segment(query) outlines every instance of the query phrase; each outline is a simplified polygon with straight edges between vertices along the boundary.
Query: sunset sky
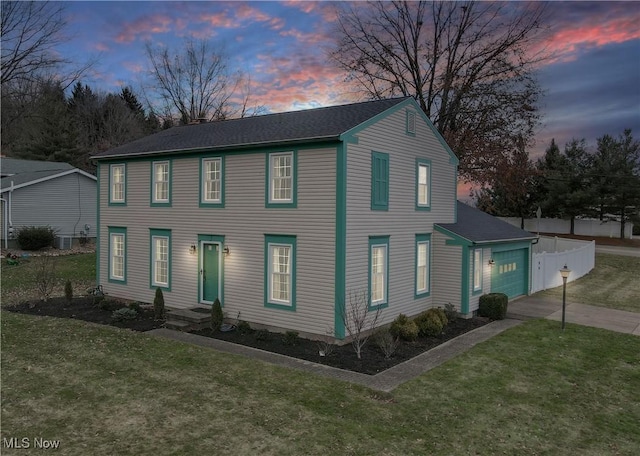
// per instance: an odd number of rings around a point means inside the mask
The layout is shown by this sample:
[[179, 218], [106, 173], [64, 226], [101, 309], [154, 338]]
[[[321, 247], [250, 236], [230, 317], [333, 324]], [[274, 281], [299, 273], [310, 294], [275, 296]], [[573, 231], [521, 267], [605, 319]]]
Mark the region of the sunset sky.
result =
[[[128, 84], [137, 91], [146, 81], [144, 46], [146, 41], [178, 49], [184, 37], [207, 38], [223, 46], [231, 64], [251, 75], [254, 98], [270, 112], [277, 112], [338, 104], [351, 101], [345, 94], [342, 76], [326, 64], [326, 49], [333, 44], [332, 29], [335, 19], [332, 3], [307, 1], [267, 2], [67, 2], [70, 41], [59, 51], [78, 61], [95, 56], [99, 61], [83, 82], [98, 90], [115, 91]], [[543, 124], [537, 133], [533, 156], [540, 155], [553, 136], [561, 147], [572, 138], [585, 138], [593, 145], [596, 138], [607, 133], [618, 136], [625, 128], [633, 128], [636, 138], [640, 138], [640, 2], [554, 2], [549, 5], [551, 17], [548, 47], [557, 57], [539, 70], [539, 80], [546, 94], [541, 103]]]

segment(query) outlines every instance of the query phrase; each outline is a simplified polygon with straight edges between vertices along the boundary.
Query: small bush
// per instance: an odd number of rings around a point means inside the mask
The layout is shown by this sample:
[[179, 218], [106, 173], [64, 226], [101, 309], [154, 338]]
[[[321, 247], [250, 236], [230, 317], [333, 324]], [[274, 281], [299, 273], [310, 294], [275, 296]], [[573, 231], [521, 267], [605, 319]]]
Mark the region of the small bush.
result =
[[128, 306], [128, 308], [133, 310], [139, 313], [142, 311], [141, 304], [138, 302], [131, 302]]
[[435, 307], [437, 308], [432, 308], [427, 311], [427, 313], [430, 313], [436, 316], [440, 321], [443, 327], [447, 325], [448, 323], [448, 319], [446, 315], [444, 310], [440, 307]]
[[508, 301], [507, 295], [502, 293], [491, 293], [480, 296], [479, 303], [478, 316], [487, 317], [492, 320], [501, 320], [506, 317]]
[[293, 346], [298, 345], [299, 341], [299, 333], [296, 331], [288, 331], [284, 334], [283, 341], [284, 345]]
[[31, 226], [27, 227], [24, 227], [18, 230], [17, 237], [17, 241], [21, 248], [21, 249], [31, 251], [39, 250], [46, 247], [53, 247], [55, 238], [55, 230], [49, 226]]
[[73, 298], [73, 288], [70, 280], [67, 280], [65, 284], [64, 291], [65, 297], [69, 303], [70, 302], [71, 302]]
[[409, 319], [406, 315], [400, 314], [392, 323], [389, 329], [390, 333], [394, 336], [406, 341], [413, 341], [417, 339], [419, 331], [418, 327], [414, 321]]
[[271, 334], [268, 330], [264, 329], [261, 329], [256, 331], [255, 337], [257, 341], [266, 341], [270, 340], [271, 336]]
[[[419, 329], [419, 334], [424, 337], [431, 336], [437, 336], [442, 333], [444, 326], [440, 314], [436, 308], [432, 308], [422, 313], [414, 319]], [[442, 314], [445, 315], [441, 308]]]
[[120, 309], [122, 307], [121, 303], [114, 301], [110, 299], [106, 299], [104, 298], [106, 297], [103, 296], [95, 298], [100, 298], [99, 302], [98, 300], [99, 306], [102, 310], [113, 311]]
[[243, 335], [250, 334], [253, 330], [248, 322], [244, 321], [245, 320], [241, 320], [237, 322], [236, 328], [239, 334]]
[[400, 340], [397, 336], [393, 336], [388, 329], [382, 329], [376, 333], [374, 340], [376, 344], [380, 349], [383, 353], [386, 359], [390, 359], [396, 351], [400, 344]]
[[459, 319], [459, 314], [455, 307], [455, 306], [450, 303], [446, 303], [448, 304], [445, 304], [444, 311], [448, 321], [449, 322], [455, 321], [458, 317]]
[[113, 321], [118, 321], [133, 320], [137, 318], [138, 313], [133, 309], [126, 307], [116, 310], [112, 313], [111, 317]]
[[156, 320], [164, 320], [165, 316], [165, 306], [163, 294], [162, 289], [157, 288], [155, 294], [153, 305], [154, 305], [154, 312]]
[[38, 257], [34, 260], [33, 278], [40, 296], [41, 300], [47, 302], [53, 292], [55, 287], [58, 282], [58, 278], [56, 272], [56, 262], [52, 257], [45, 255]]
[[211, 314], [211, 329], [216, 332], [220, 330], [224, 317], [223, 312], [221, 307], [221, 303], [217, 297], [212, 305]]

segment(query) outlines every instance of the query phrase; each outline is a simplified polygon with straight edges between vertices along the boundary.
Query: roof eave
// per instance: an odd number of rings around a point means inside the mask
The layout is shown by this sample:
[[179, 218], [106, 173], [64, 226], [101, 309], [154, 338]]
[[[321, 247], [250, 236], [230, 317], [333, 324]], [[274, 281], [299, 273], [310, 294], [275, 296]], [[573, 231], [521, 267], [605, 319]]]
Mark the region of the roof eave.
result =
[[[498, 243], [515, 242], [530, 241], [534, 240], [538, 236], [528, 236], [530, 237], [512, 238], [500, 239], [496, 240], [470, 241], [471, 242], [475, 245], [494, 244]], [[460, 236], [463, 237], [465, 236]]]
[[89, 158], [96, 160], [120, 158], [128, 158], [150, 156], [159, 156], [180, 153], [215, 152], [220, 152], [230, 150], [240, 150], [257, 147], [263, 147], [279, 145], [286, 146], [292, 146], [302, 144], [311, 144], [323, 142], [341, 141], [340, 135], [329, 135], [316, 137], [287, 140], [255, 142], [220, 146], [210, 146], [182, 149], [159, 150], [135, 153], [129, 153], [102, 155], [94, 155]]

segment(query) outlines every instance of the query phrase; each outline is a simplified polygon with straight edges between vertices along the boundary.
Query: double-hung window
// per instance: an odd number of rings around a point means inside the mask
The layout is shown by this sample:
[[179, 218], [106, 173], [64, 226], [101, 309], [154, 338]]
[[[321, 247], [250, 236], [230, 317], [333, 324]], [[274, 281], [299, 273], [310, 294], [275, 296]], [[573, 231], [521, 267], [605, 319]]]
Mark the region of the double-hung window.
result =
[[389, 266], [388, 262], [389, 244], [389, 236], [383, 236], [381, 237], [369, 237], [369, 284], [370, 308], [385, 307], [388, 303], [388, 276]]
[[388, 210], [389, 200], [389, 154], [377, 152], [372, 152], [371, 159], [371, 210]]
[[265, 305], [269, 307], [283, 308], [289, 310], [295, 310], [296, 244], [296, 238], [292, 236], [267, 235], [265, 238], [265, 280], [266, 288]]
[[478, 292], [482, 291], [482, 279], [483, 267], [482, 263], [483, 255], [482, 249], [473, 249], [473, 292]]
[[126, 283], [126, 228], [110, 227], [108, 228], [109, 238], [109, 282]]
[[152, 163], [152, 204], [157, 205], [170, 205], [171, 201], [170, 196], [171, 198], [171, 166], [170, 161], [158, 161]]
[[416, 208], [419, 210], [430, 210], [431, 204], [431, 193], [430, 189], [431, 185], [431, 164], [429, 160], [423, 159], [417, 159], [416, 164]]
[[296, 207], [296, 154], [293, 152], [285, 152], [283, 153], [273, 153], [267, 155], [267, 190], [266, 207]]
[[125, 164], [112, 164], [110, 167], [110, 172], [109, 176], [110, 182], [109, 204], [120, 204], [122, 205], [126, 203], [126, 185], [125, 187], [126, 169]]
[[204, 158], [201, 162], [201, 201], [200, 199], [201, 206], [222, 206], [224, 202], [223, 161], [222, 157], [218, 157], [214, 158]]
[[157, 287], [170, 289], [171, 261], [171, 230], [162, 230], [150, 229], [151, 241], [151, 287], [155, 288]]
[[416, 263], [415, 294], [416, 297], [420, 297], [427, 296], [430, 291], [430, 234], [421, 234], [416, 236]]

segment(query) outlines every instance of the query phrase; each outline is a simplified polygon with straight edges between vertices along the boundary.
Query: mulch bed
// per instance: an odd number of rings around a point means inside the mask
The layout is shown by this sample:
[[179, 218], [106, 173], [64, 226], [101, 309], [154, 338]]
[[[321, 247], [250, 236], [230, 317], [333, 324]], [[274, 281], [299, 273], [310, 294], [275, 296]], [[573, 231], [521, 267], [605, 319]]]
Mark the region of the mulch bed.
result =
[[[209, 329], [194, 331], [194, 334], [214, 338], [339, 368], [372, 375], [376, 374], [416, 356], [464, 333], [487, 324], [488, 320], [480, 318], [454, 320], [445, 327], [443, 334], [437, 337], [422, 337], [414, 342], [401, 342], [391, 359], [385, 359], [384, 353], [376, 344], [372, 337], [362, 349], [362, 359], [358, 359], [351, 344], [330, 347], [334, 350], [326, 356], [320, 356], [319, 350], [325, 348], [319, 342], [298, 338], [293, 345], [285, 343], [285, 335], [255, 331], [243, 334], [236, 330], [228, 332], [213, 332]], [[69, 318], [138, 331], [147, 331], [162, 327], [165, 322], [155, 320], [152, 307], [143, 306], [135, 320], [114, 321], [112, 314], [118, 308], [126, 307], [124, 303], [109, 300], [108, 305], [95, 303], [93, 297], [75, 297], [70, 303], [63, 297], [50, 298], [47, 302], [39, 301], [29, 301], [4, 309], [17, 313], [64, 318]]]
[[398, 348], [390, 359], [386, 359], [382, 350], [377, 346], [372, 336], [364, 347], [361, 354], [362, 358], [358, 359], [351, 344], [340, 346], [333, 346], [333, 350], [328, 356], [320, 356], [319, 350], [324, 348], [320, 342], [299, 338], [296, 344], [292, 345], [285, 342], [286, 336], [282, 334], [269, 333], [267, 339], [263, 340], [265, 333], [258, 331], [252, 331], [247, 334], [242, 334], [236, 330], [228, 332], [213, 332], [209, 329], [200, 330], [192, 333], [200, 335], [256, 348], [342, 369], [374, 375], [423, 353], [451, 339], [488, 323], [488, 319], [480, 318], [464, 319], [460, 318], [449, 323], [444, 329], [443, 334], [437, 337], [421, 337], [414, 342], [401, 342]]

